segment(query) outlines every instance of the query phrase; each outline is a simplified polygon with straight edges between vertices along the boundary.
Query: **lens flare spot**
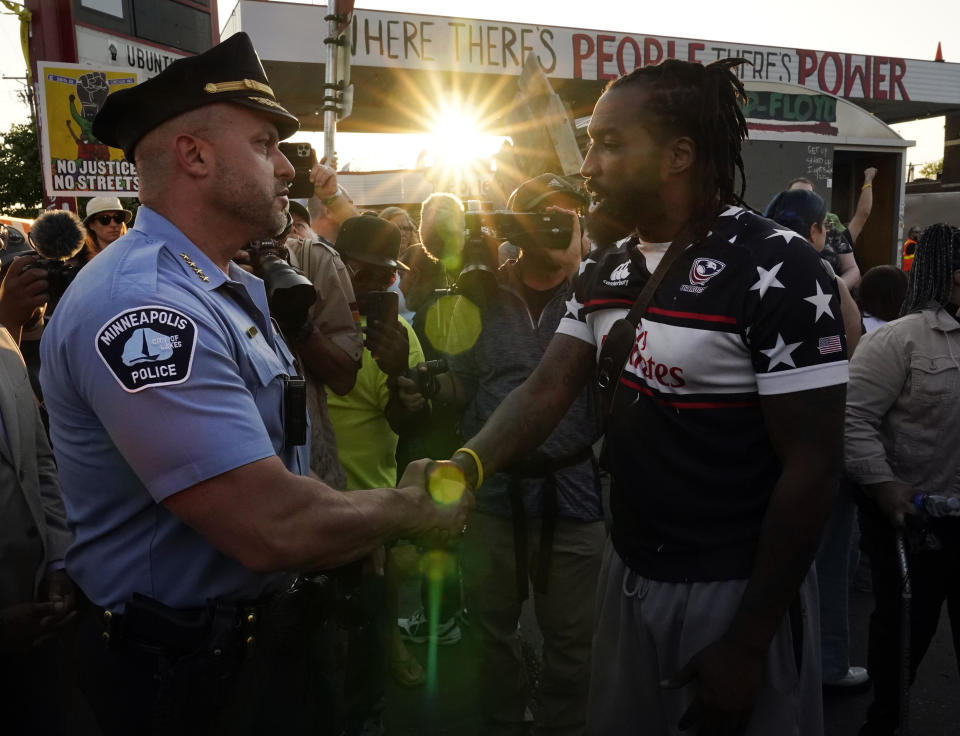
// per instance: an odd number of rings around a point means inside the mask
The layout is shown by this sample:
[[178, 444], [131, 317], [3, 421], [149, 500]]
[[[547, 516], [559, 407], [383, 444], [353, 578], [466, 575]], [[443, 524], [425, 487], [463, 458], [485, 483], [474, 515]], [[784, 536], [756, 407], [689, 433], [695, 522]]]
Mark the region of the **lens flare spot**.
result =
[[421, 568], [425, 576], [430, 583], [438, 583], [443, 581], [445, 577], [456, 573], [456, 562], [454, 557], [451, 553], [441, 549], [433, 549], [424, 553], [421, 562]]
[[434, 501], [442, 505], [451, 505], [457, 503], [461, 498], [466, 488], [466, 483], [463, 472], [458, 465], [451, 462], [434, 463], [427, 478], [427, 489]]
[[470, 349], [479, 337], [482, 327], [480, 310], [473, 302], [461, 295], [445, 295], [436, 300], [428, 309], [424, 329], [433, 347], [438, 351], [452, 355], [456, 355]]

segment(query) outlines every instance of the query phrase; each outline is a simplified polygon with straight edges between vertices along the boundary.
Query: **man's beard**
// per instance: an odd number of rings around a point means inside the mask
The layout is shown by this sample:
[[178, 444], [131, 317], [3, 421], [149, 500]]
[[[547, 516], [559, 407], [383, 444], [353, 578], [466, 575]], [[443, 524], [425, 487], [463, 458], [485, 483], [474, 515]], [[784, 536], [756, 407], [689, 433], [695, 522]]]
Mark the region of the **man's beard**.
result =
[[287, 210], [276, 209], [276, 198], [280, 193], [286, 194], [286, 185], [276, 181], [273, 184], [274, 190], [268, 193], [266, 184], [261, 191], [250, 186], [249, 178], [240, 176], [235, 172], [224, 167], [218, 170], [217, 178], [220, 183], [217, 206], [223, 211], [230, 213], [240, 222], [250, 226], [252, 233], [250, 240], [273, 238], [284, 230], [287, 224]]
[[589, 209], [585, 217], [585, 228], [589, 237], [599, 249], [605, 249], [613, 246], [619, 241], [633, 232], [635, 228], [635, 214], [630, 211], [623, 200], [618, 201], [607, 195]]
[[593, 184], [588, 184], [587, 189], [596, 197], [585, 218], [585, 228], [588, 235], [599, 249], [611, 247], [624, 238], [632, 234], [643, 225], [651, 225], [662, 217], [661, 193], [659, 189], [659, 182], [655, 171], [648, 171], [642, 176], [635, 177], [632, 183], [621, 183], [615, 191], [610, 191]]

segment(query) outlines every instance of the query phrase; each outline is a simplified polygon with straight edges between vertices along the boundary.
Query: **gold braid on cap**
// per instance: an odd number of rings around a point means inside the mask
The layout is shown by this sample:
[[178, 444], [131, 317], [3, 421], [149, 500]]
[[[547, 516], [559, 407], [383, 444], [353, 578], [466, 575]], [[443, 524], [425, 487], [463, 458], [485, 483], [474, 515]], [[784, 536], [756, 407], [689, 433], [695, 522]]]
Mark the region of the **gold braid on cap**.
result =
[[251, 96], [247, 99], [276, 108], [285, 112], [287, 112], [285, 108], [274, 100], [266, 98], [255, 96]]
[[268, 95], [272, 98], [275, 98], [275, 94], [270, 86], [255, 80], [247, 79], [243, 80], [213, 83], [207, 83], [204, 87], [204, 92], [211, 94], [226, 92], [249, 90], [253, 90]]

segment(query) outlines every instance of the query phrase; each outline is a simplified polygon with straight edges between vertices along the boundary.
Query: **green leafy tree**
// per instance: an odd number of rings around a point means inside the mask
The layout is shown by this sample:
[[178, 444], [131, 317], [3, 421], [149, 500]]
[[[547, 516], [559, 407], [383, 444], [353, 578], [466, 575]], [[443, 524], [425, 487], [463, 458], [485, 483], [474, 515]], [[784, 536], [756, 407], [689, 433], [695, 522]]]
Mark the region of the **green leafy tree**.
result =
[[924, 178], [934, 179], [938, 179], [943, 169], [943, 158], [923, 165], [919, 170], [920, 176]]
[[31, 218], [36, 217], [42, 206], [41, 166], [35, 126], [31, 123], [15, 124], [4, 134], [0, 134], [0, 214]]

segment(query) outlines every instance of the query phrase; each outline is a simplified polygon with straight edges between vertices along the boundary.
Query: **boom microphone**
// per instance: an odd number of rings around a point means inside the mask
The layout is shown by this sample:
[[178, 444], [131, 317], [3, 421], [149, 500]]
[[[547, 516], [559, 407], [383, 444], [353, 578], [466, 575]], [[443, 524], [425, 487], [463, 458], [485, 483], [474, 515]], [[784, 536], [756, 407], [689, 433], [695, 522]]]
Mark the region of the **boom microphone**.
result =
[[82, 223], [74, 213], [68, 210], [50, 210], [45, 212], [36, 219], [28, 233], [28, 237], [35, 250], [44, 258], [59, 261], [65, 261], [76, 255], [83, 247], [86, 235], [85, 229]]

